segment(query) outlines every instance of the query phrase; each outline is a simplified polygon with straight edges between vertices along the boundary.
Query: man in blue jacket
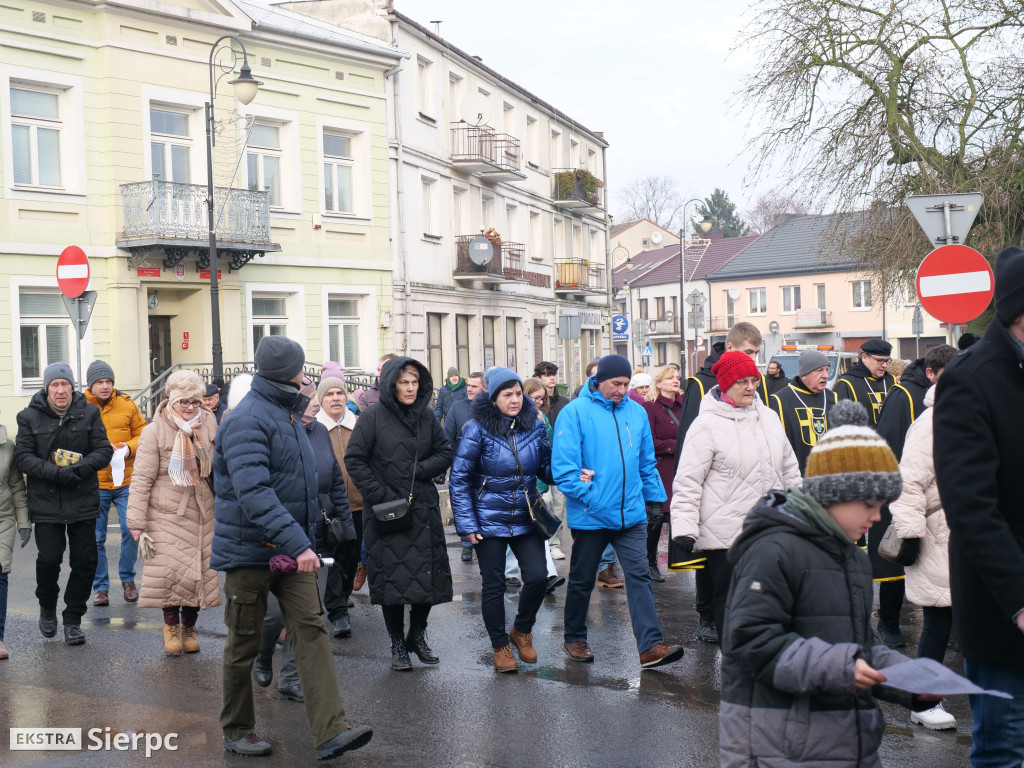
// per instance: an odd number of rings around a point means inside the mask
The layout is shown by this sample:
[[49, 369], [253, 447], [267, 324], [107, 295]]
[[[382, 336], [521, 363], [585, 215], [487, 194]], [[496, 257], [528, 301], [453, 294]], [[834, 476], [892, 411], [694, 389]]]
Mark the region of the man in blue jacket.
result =
[[[324, 625], [315, 572], [321, 564], [313, 546], [319, 510], [316, 459], [301, 419], [310, 399], [299, 394], [305, 356], [300, 344], [279, 335], [261, 338], [255, 354], [256, 372], [249, 392], [224, 420], [218, 432], [214, 458], [215, 524], [210, 567], [225, 572], [224, 589], [227, 598], [224, 613], [228, 633], [223, 658], [221, 726], [226, 750], [248, 756], [270, 755], [271, 745], [256, 735], [251, 675], [261, 638], [259, 631], [267, 609], [267, 592], [273, 592], [279, 601], [305, 696], [305, 705], [318, 759], [329, 759], [367, 744], [373, 736], [370, 727], [347, 725], [330, 646]], [[298, 571], [291, 573], [271, 572], [269, 562], [277, 554], [293, 557]]]
[[667, 497], [656, 468], [652, 435], [645, 410], [625, 396], [632, 373], [628, 359], [618, 355], [602, 357], [595, 373], [583, 386], [579, 396], [562, 410], [556, 426], [552, 458], [553, 479], [566, 498], [566, 519], [574, 537], [564, 614], [564, 651], [574, 662], [593, 662], [594, 656], [587, 641], [586, 618], [602, 552], [609, 543], [615, 550], [623, 570], [628, 605], [642, 668], [650, 668], [674, 662], [683, 656], [682, 646], [665, 644], [657, 616], [646, 551], [647, 527], [647, 506], [658, 512]]

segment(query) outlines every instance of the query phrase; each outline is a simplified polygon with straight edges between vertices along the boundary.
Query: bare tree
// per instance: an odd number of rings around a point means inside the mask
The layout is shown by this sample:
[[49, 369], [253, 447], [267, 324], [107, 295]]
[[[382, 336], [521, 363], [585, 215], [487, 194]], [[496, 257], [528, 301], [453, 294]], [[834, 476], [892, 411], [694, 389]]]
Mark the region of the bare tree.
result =
[[755, 234], [762, 234], [772, 228], [786, 215], [804, 215], [810, 212], [811, 208], [808, 204], [794, 195], [772, 190], [759, 197], [745, 213], [751, 232]]
[[621, 207], [619, 221], [624, 222], [646, 218], [665, 228], [673, 231], [678, 224], [683, 205], [676, 180], [669, 176], [647, 176], [635, 180], [625, 187], [620, 194]]
[[883, 281], [907, 282], [929, 245], [903, 204], [908, 194], [981, 191], [986, 199], [968, 242], [991, 257], [1003, 244], [1019, 242], [1024, 231], [1024, 90], [1019, 86], [1024, 78], [1024, 4], [1007, 0], [896, 0], [884, 3], [865, 0], [761, 0], [739, 45], [754, 51], [758, 65], [738, 96], [760, 130], [751, 142], [759, 159], [753, 168], [758, 174], [781, 165], [792, 175], [792, 185], [819, 206], [842, 212], [865, 210], [869, 215], [855, 246], [864, 261]]

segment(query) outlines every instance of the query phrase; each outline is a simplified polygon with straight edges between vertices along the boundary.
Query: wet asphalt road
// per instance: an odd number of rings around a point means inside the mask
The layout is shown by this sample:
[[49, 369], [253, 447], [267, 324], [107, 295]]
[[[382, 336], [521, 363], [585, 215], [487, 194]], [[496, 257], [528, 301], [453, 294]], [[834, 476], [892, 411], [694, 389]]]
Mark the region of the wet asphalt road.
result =
[[[478, 566], [461, 562], [457, 541], [452, 533], [449, 538], [456, 601], [433, 610], [428, 639], [443, 661], [433, 668], [414, 663], [413, 672], [391, 672], [389, 643], [379, 610], [371, 605], [365, 588], [354, 596], [353, 638], [331, 641], [349, 721], [373, 725], [376, 734], [369, 746], [326, 764], [360, 766], [549, 767], [717, 766], [718, 647], [696, 641], [692, 573], [667, 574], [667, 583], [654, 585], [666, 639], [683, 643], [687, 655], [674, 665], [641, 673], [623, 591], [599, 589], [593, 594], [588, 631], [596, 662], [586, 666], [569, 661], [561, 650], [563, 587], [544, 601], [534, 633], [540, 661], [511, 676], [493, 673], [489, 643], [480, 616]], [[112, 584], [110, 608], [90, 608], [83, 622], [87, 645], [72, 648], [39, 635], [34, 587], [34, 546], [15, 550], [6, 635], [12, 659], [0, 662], [0, 766], [287, 766], [315, 764], [312, 741], [302, 705], [276, 698], [276, 680], [267, 690], [254, 686], [259, 733], [272, 741], [276, 752], [268, 758], [245, 758], [224, 752], [218, 723], [222, 650], [225, 633], [220, 608], [199, 614], [200, 654], [166, 658], [161, 651], [161, 612], [123, 603], [118, 583]], [[957, 731], [931, 732], [909, 723], [908, 711], [883, 703], [889, 726], [881, 750], [885, 766], [965, 767], [970, 747], [970, 717], [965, 697], [953, 697], [946, 706], [958, 719]], [[147, 760], [144, 751], [10, 752], [8, 730], [12, 727], [110, 728], [112, 733], [178, 733], [177, 752], [156, 752]], [[908, 605], [903, 616], [913, 651], [920, 628], [920, 611]], [[107, 553], [116, 573], [116, 537], [110, 536]], [[511, 624], [516, 598], [510, 591], [506, 601], [507, 620]], [[946, 660], [962, 674], [961, 657], [951, 654]], [[568, 573], [567, 560], [556, 563], [561, 574]]]

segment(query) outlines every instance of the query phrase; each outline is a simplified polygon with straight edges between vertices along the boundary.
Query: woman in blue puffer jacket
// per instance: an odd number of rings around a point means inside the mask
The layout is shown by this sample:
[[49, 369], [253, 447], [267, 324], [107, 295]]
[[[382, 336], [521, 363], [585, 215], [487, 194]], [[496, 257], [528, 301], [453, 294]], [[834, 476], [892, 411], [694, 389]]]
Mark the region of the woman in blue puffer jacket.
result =
[[[513, 644], [522, 662], [535, 663], [538, 657], [532, 645], [532, 627], [546, 590], [545, 539], [532, 522], [529, 505], [538, 503], [537, 479], [550, 483], [550, 443], [533, 401], [524, 395], [521, 379], [511, 369], [496, 367], [487, 372], [488, 391], [480, 392], [472, 403], [471, 419], [464, 428], [451, 471], [450, 495], [457, 533], [475, 546], [482, 579], [482, 614], [494, 651], [494, 665], [497, 672], [516, 672], [519, 666], [511, 648]], [[505, 580], [505, 551], [510, 546], [519, 563], [523, 581], [518, 610], [512, 630], [506, 633], [504, 606]]]

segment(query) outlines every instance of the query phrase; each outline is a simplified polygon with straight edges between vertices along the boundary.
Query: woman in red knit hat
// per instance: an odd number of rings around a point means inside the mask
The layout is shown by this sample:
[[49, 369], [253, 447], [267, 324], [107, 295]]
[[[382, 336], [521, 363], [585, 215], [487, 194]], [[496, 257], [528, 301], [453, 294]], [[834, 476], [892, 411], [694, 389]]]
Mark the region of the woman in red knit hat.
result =
[[724, 353], [712, 369], [718, 383], [702, 400], [699, 415], [689, 429], [674, 480], [671, 507], [672, 542], [683, 551], [699, 551], [706, 556], [706, 567], [712, 580], [715, 623], [721, 640], [726, 600], [732, 569], [728, 559], [729, 548], [740, 533], [747, 514], [763, 496], [773, 489], [785, 490], [802, 484], [798, 462], [777, 415], [761, 402], [757, 395], [760, 373], [750, 357], [738, 350]]

